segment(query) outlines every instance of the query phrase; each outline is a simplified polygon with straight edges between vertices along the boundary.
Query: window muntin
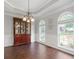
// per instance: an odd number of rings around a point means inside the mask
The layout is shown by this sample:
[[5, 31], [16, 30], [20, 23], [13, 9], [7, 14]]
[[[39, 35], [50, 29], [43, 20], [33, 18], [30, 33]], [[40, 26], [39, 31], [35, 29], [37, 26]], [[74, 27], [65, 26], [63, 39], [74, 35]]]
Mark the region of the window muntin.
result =
[[59, 46], [64, 47], [68, 49], [73, 49], [74, 47], [74, 21], [73, 23], [74, 18], [72, 13], [68, 12], [64, 13], [59, 17], [58, 22], [58, 36], [59, 42]]

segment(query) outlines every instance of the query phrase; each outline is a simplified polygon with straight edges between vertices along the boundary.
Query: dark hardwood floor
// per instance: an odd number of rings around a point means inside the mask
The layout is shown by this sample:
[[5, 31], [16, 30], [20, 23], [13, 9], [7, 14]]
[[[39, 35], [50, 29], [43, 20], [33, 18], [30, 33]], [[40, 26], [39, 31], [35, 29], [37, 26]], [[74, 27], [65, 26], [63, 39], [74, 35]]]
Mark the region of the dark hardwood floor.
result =
[[53, 48], [48, 47], [44, 45], [37, 43], [31, 43], [33, 44], [24, 45], [12, 47], [6, 47], [4, 50], [4, 59], [73, 59], [75, 58], [71, 55], [65, 53]]

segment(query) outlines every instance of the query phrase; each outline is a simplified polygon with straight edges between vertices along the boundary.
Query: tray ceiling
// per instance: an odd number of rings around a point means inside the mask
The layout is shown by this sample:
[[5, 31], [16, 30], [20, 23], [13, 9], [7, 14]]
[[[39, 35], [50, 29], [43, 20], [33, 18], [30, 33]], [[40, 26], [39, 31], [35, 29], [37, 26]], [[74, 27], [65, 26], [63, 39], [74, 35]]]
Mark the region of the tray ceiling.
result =
[[[46, 7], [48, 7], [48, 6], [53, 4], [58, 0], [30, 0], [30, 11], [33, 12], [40, 11]], [[23, 11], [28, 11], [28, 0], [6, 0], [4, 1], [10, 5], [10, 6]]]
[[[30, 0], [30, 10], [32, 14], [37, 15], [37, 14], [40, 15], [44, 13], [48, 13], [46, 12], [52, 10], [53, 12], [57, 9], [61, 7], [59, 6], [62, 6], [70, 4], [75, 0]], [[26, 14], [25, 12], [29, 11], [28, 10], [28, 0], [4, 0], [4, 10], [12, 13], [19, 14], [23, 14], [21, 15]]]

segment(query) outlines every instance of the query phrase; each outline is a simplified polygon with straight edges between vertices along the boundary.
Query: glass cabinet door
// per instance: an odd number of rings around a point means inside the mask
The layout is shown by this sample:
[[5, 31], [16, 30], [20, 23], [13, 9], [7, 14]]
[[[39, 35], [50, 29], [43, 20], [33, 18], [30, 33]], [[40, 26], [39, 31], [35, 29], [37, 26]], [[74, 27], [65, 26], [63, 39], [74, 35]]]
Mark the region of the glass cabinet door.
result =
[[31, 34], [31, 24], [23, 21], [16, 21], [15, 24], [15, 34]]
[[20, 34], [20, 22], [16, 21], [15, 24], [15, 34]]
[[26, 34], [31, 34], [31, 29], [30, 31], [31, 27], [30, 28], [31, 24], [30, 23], [26, 23]]
[[20, 27], [21, 25], [21, 34], [25, 34], [25, 22], [22, 21]]

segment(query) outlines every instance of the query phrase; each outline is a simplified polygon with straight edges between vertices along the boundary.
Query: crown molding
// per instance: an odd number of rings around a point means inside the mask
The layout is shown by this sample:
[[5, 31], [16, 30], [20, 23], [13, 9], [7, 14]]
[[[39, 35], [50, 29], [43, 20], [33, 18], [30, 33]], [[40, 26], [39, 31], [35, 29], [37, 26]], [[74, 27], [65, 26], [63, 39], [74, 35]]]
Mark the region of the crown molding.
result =
[[[21, 9], [14, 6], [6, 0], [4, 0], [5, 1], [3, 2], [7, 4], [12, 8], [19, 11], [24, 12], [25, 12], [25, 11]], [[4, 4], [4, 5], [5, 5], [6, 4]]]
[[[52, 10], [50, 10], [41, 14], [41, 13], [38, 16], [40, 16], [38, 17], [39, 19], [45, 19], [47, 17], [47, 18], [50, 18], [51, 16], [59, 12], [66, 10], [68, 10], [69, 8], [74, 8], [74, 2], [71, 2], [70, 4], [67, 4], [67, 5], [63, 5], [58, 8], [56, 8], [55, 10], [52, 9]], [[74, 10], [73, 10], [74, 11]], [[53, 11], [53, 12], [52, 12]], [[43, 15], [44, 15], [44, 16]], [[40, 18], [39, 17], [40, 17]]]
[[23, 16], [24, 15], [20, 13], [16, 13], [8, 11], [4, 11], [4, 15], [6, 15], [14, 17], [21, 17], [22, 19]]
[[[46, 12], [43, 12], [45, 13], [38, 15], [39, 14], [34, 15], [36, 14], [32, 15], [36, 17], [39, 19], [42, 19], [49, 16], [54, 15], [54, 14], [63, 10], [66, 9], [73, 7], [74, 7], [74, 3], [73, 2], [70, 4], [60, 6], [62, 7], [56, 8], [55, 11], [54, 9], [52, 13], [52, 10], [50, 10]], [[24, 15], [21, 13], [12, 12], [8, 11], [4, 11], [5, 15], [13, 16], [17, 17], [15, 16], [21, 17]], [[43, 15], [44, 15], [44, 16], [43, 17]], [[41, 18], [39, 18], [39, 17], [40, 17]]]
[[[44, 10], [50, 6], [58, 1], [59, 0], [49, 0], [48, 3], [43, 6], [40, 5], [40, 7], [35, 9], [39, 9], [33, 12], [30, 13], [35, 14], [36, 14]], [[16, 10], [24, 12], [26, 12], [26, 11], [21, 9], [14, 6], [6, 0], [3, 1], [8, 4], [8, 5]]]
[[46, 9], [57, 2], [59, 0], [52, 0], [50, 1], [45, 5], [42, 7], [41, 5], [40, 8], [36, 11], [32, 13], [36, 14], [39, 13], [44, 10]]
[[[74, 3], [72, 2], [70, 3], [69, 3], [65, 5], [63, 5], [54, 9], [54, 8], [49, 9], [51, 10], [44, 9], [41, 11], [37, 12], [33, 12], [33, 16], [37, 17], [37, 18], [41, 17], [39, 18], [43, 18], [56, 13], [57, 12], [61, 11], [62, 10], [70, 7], [74, 5]], [[24, 14], [25, 13], [27, 13], [23, 11], [16, 8], [14, 8], [18, 10], [16, 11], [18, 11], [20, 12], [18, 12], [13, 11], [15, 12], [6, 11], [5, 9], [5, 14], [11, 16], [17, 16], [22, 17]], [[53, 4], [51, 4], [47, 7], [44, 8], [48, 8], [49, 6], [52, 7], [51, 5]], [[20, 11], [23, 12], [23, 13], [19, 13], [21, 12]], [[11, 8], [13, 8], [12, 6]], [[5, 1], [6, 1], [7, 0], [5, 0]], [[48, 4], [47, 3], [47, 5], [48, 5]], [[9, 6], [10, 6], [10, 5], [9, 4]], [[46, 11], [43, 11], [44, 10]], [[52, 13], [52, 11], [53, 11], [53, 12]], [[39, 14], [39, 12], [40, 12], [40, 13]]]

